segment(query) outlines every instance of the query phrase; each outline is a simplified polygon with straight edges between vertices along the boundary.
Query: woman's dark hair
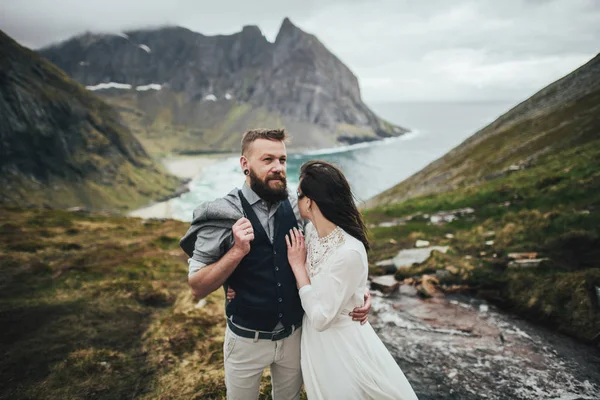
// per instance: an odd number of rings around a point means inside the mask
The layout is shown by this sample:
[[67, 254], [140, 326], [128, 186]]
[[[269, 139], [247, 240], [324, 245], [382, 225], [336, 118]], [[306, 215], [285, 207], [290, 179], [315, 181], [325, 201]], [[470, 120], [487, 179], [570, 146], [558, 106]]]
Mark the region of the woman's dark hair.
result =
[[361, 215], [356, 206], [354, 197], [348, 182], [341, 170], [328, 162], [315, 160], [307, 162], [301, 167], [300, 176], [300, 189], [302, 194], [316, 202], [323, 216], [363, 243], [366, 249], [370, 249], [367, 237], [367, 230]]

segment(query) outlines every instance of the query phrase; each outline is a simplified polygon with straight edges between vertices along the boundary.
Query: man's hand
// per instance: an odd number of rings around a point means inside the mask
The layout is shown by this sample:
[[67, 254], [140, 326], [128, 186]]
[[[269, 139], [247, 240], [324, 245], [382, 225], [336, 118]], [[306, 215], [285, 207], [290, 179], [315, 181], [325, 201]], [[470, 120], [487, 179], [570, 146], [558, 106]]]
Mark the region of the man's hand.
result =
[[360, 321], [361, 325], [365, 325], [368, 319], [368, 315], [371, 309], [371, 296], [369, 290], [367, 289], [364, 295], [364, 306], [355, 308], [349, 315], [353, 318], [354, 321]]
[[233, 225], [232, 229], [234, 238], [234, 244], [233, 248], [237, 250], [242, 256], [242, 257], [246, 255], [250, 252], [250, 243], [254, 238], [254, 233], [251, 222], [246, 218], [241, 218]]
[[221, 287], [238, 266], [242, 259], [250, 252], [251, 246], [251, 241], [254, 240], [254, 232], [251, 222], [246, 218], [240, 218], [232, 227], [232, 232], [234, 240], [233, 246], [216, 262], [208, 265], [193, 274], [188, 280], [195, 298], [204, 298], [218, 288]]

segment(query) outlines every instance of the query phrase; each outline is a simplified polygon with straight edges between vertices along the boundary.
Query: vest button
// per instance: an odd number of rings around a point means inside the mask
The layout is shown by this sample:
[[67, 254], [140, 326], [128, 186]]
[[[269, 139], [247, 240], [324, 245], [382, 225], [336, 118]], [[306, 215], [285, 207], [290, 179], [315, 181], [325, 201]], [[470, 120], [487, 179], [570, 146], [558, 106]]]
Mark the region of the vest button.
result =
[[278, 287], [281, 287], [281, 283], [279, 281], [277, 284]]
[[276, 250], [274, 250], [273, 253], [275, 256], [277, 254]]
[[280, 268], [276, 266], [275, 269], [275, 271], [278, 271], [279, 269]]
[[280, 319], [283, 315], [283, 313], [279, 313], [278, 316]]
[[280, 298], [277, 300], [281, 303], [283, 300], [284, 299]]

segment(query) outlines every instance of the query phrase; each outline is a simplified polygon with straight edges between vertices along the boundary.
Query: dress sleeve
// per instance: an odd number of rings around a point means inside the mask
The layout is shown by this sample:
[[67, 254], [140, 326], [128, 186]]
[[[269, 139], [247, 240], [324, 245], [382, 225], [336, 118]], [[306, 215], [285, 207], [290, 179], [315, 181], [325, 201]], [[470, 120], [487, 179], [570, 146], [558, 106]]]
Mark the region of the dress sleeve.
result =
[[312, 326], [318, 331], [326, 330], [340, 313], [345, 304], [357, 290], [361, 284], [361, 280], [364, 274], [364, 266], [361, 254], [356, 249], [349, 249], [333, 259], [329, 269], [322, 272], [325, 275], [319, 279], [313, 284], [304, 286], [300, 289], [299, 293], [304, 310]]

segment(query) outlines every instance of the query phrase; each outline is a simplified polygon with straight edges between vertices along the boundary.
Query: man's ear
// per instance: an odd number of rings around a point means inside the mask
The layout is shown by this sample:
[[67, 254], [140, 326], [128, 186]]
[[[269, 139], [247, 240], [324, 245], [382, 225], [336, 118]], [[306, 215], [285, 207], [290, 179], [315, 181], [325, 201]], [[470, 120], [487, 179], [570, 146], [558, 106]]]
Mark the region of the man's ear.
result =
[[249, 171], [249, 163], [246, 157], [245, 156], [241, 156], [240, 160], [240, 164], [241, 168], [245, 175], [249, 174], [245, 171]]

